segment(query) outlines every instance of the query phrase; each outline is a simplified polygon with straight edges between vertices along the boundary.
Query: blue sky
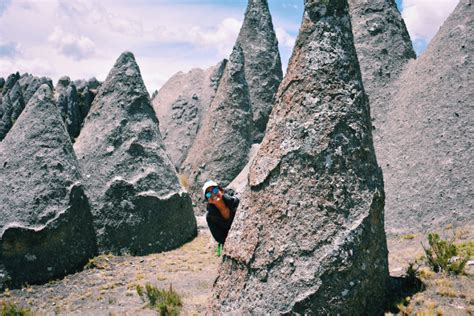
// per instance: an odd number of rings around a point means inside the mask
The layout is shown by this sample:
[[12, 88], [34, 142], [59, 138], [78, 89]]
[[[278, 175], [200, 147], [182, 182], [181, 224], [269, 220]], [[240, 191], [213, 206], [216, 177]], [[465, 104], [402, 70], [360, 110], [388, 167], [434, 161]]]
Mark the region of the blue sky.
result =
[[[0, 77], [5, 77], [10, 73], [16, 71], [51, 77], [56, 84], [58, 77], [68, 75], [73, 79], [96, 77], [102, 81], [121, 52], [128, 50], [134, 53], [139, 64], [145, 82], [150, 93], [161, 86], [170, 76], [179, 71], [188, 71], [193, 68], [206, 68], [228, 57], [237, 36], [248, 0], [0, 0]], [[402, 0], [396, 0], [405, 20], [417, 52], [421, 53], [458, 0]], [[285, 69], [301, 22], [303, 10], [303, 0], [268, 0], [278, 40], [283, 64]]]

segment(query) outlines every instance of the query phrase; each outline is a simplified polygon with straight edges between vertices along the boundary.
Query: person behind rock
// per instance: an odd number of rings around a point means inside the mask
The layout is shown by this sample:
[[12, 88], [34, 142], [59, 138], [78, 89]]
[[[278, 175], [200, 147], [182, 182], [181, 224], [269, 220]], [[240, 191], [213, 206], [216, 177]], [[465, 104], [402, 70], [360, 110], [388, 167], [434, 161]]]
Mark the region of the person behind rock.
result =
[[[210, 179], [204, 185], [202, 189], [204, 197], [208, 203], [207, 206], [207, 210], [206, 219], [210, 230], [213, 237], [220, 245], [224, 244], [236, 213], [237, 208], [240, 202], [237, 196], [233, 195], [233, 191], [226, 189], [225, 191], [220, 185]], [[220, 248], [218, 248], [218, 256], [219, 254]]]

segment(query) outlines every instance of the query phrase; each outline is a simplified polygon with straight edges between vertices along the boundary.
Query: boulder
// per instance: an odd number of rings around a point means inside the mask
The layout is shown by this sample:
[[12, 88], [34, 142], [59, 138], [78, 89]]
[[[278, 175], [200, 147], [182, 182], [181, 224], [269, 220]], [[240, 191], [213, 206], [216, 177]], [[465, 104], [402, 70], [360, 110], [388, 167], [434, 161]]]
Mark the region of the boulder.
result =
[[225, 69], [216, 94], [209, 108], [208, 113], [183, 165], [183, 173], [189, 177], [189, 189], [194, 195], [196, 201], [202, 198], [201, 187], [206, 180], [213, 179], [226, 186], [237, 176], [247, 163], [248, 155], [252, 142], [252, 110], [250, 104], [249, 94], [244, 71], [244, 54], [238, 42], [234, 48]]
[[169, 79], [159, 91], [152, 101], [157, 117], [160, 123], [160, 130], [169, 156], [175, 167], [179, 170], [191, 147], [196, 137], [198, 131], [202, 126], [203, 120], [214, 97], [225, 67], [227, 60], [223, 60], [216, 65], [205, 70], [198, 69], [194, 69], [186, 73], [179, 72]]
[[225, 245], [224, 254], [214, 286], [211, 304], [212, 313], [333, 315], [374, 315], [383, 313], [383, 309], [388, 271], [386, 239], [384, 231], [384, 197], [382, 173], [377, 164], [372, 138], [369, 107], [363, 87], [353, 40], [347, 0], [306, 0], [303, 20], [286, 75], [280, 86], [276, 103], [271, 114], [266, 133], [249, 171], [249, 189], [245, 191]]
[[132, 53], [124, 52], [118, 59], [99, 90], [79, 136], [76, 140], [74, 147], [87, 182], [87, 191], [91, 201], [98, 246], [100, 252], [128, 253], [139, 255], [171, 249], [180, 245], [196, 236], [197, 230], [190, 197], [180, 186], [176, 172], [166, 153], [159, 129], [158, 122], [142, 79], [139, 68]]
[[245, 59], [245, 76], [248, 84], [253, 116], [253, 142], [260, 142], [264, 135], [269, 116], [275, 101], [275, 96], [283, 76], [277, 38], [274, 31], [271, 15], [268, 6], [267, 0], [249, 0], [244, 19], [237, 41], [242, 48]]
[[389, 101], [389, 110], [386, 115], [385, 123], [378, 128], [377, 134], [379, 142], [375, 142], [379, 161], [384, 170], [386, 195], [386, 219], [387, 232], [404, 234], [409, 232], [426, 231], [443, 228], [448, 224], [459, 225], [474, 221], [474, 193], [472, 183], [474, 176], [472, 161], [474, 154], [472, 143], [474, 131], [474, 115], [472, 108], [474, 97], [473, 81], [474, 65], [474, 6], [465, 1], [460, 1], [454, 11], [444, 23], [427, 48], [416, 61], [412, 61], [394, 84], [393, 90], [398, 91]]
[[82, 186], [78, 163], [58, 111], [53, 101], [51, 89], [45, 83], [36, 92], [14, 126], [0, 145], [0, 214], [0, 287], [6, 286], [10, 287], [43, 282], [81, 269], [88, 259], [96, 253], [96, 245], [89, 203]]
[[373, 124], [375, 128], [374, 133], [375, 143], [377, 149], [377, 128], [384, 124], [386, 113], [390, 104], [388, 100], [394, 92], [391, 88], [391, 84], [405, 68], [408, 62], [416, 58], [408, 31], [394, 0], [348, 0], [355, 45], [360, 65], [365, 90], [369, 98], [372, 116], [374, 120]]

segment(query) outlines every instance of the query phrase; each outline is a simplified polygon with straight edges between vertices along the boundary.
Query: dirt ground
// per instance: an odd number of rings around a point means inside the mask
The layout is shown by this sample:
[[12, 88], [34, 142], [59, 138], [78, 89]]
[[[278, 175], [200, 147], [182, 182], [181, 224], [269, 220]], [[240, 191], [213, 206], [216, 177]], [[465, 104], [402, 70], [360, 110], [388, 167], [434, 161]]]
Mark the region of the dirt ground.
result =
[[[201, 315], [206, 313], [207, 303], [217, 271], [220, 259], [216, 254], [216, 246], [206, 227], [204, 220], [201, 216], [198, 220], [199, 234], [195, 239], [178, 249], [172, 251], [140, 257], [124, 256], [101, 256], [94, 258], [89, 268], [60, 280], [52, 281], [47, 284], [27, 286], [21, 289], [8, 290], [0, 294], [0, 301], [13, 302], [17, 305], [29, 308], [34, 314], [47, 315], [156, 315], [157, 311], [148, 308], [137, 293], [136, 286], [150, 283], [160, 288], [168, 289], [170, 286], [181, 295], [183, 302], [182, 315]], [[432, 273], [421, 267], [421, 279], [425, 285], [424, 290], [413, 295], [401, 306], [400, 315], [474, 315], [474, 261], [467, 267], [468, 275], [455, 277]], [[388, 241], [390, 272], [393, 277], [403, 276], [409, 263], [422, 256], [423, 250], [420, 242], [427, 244], [423, 234], [402, 236], [391, 236]], [[474, 240], [474, 232], [470, 226], [457, 231], [461, 241]]]

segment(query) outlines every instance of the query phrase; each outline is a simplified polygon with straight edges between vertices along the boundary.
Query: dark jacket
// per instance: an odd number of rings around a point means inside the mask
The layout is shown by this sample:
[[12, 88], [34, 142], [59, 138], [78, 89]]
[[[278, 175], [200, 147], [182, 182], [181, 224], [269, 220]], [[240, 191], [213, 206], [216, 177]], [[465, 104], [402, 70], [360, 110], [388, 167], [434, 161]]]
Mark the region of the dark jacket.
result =
[[237, 196], [232, 196], [227, 189], [224, 193], [223, 198], [225, 204], [230, 210], [230, 218], [226, 220], [222, 216], [216, 206], [209, 204], [207, 206], [207, 210], [206, 219], [210, 230], [212, 235], [217, 242], [221, 244], [224, 244], [233, 221], [240, 201]]

